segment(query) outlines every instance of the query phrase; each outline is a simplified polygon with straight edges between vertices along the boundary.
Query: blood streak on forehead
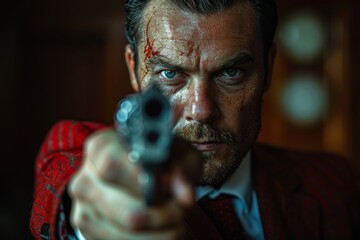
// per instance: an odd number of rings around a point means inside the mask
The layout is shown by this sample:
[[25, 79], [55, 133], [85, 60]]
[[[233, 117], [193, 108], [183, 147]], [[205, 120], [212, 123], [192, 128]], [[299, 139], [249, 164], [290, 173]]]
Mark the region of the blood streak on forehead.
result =
[[[150, 39], [150, 34], [149, 32], [150, 24], [155, 13], [154, 13], [147, 22], [145, 32], [145, 40], [144, 53], [145, 57], [144, 58], [144, 62], [150, 58], [159, 55], [161, 49], [159, 48], [155, 50], [154, 44], [155, 40], [154, 38], [152, 39]], [[177, 53], [181, 56], [190, 56], [193, 52], [194, 51], [193, 47], [193, 43], [189, 40], [187, 40], [186, 43], [187, 47], [186, 51], [181, 51], [183, 50], [176, 49]], [[182, 42], [186, 40], [178, 40], [170, 38], [169, 40], [172, 41]]]
[[188, 57], [192, 54], [194, 50], [193, 48], [193, 44], [189, 41], [187, 41], [188, 51], [186, 52], [178, 50], [177, 51], [180, 56], [184, 56]]
[[151, 42], [149, 35], [149, 27], [152, 19], [155, 13], [154, 11], [154, 13], [150, 18], [147, 23], [146, 27], [145, 32], [146, 43], [144, 49], [145, 58], [144, 61], [145, 61], [151, 57], [159, 55], [159, 51], [158, 50], [154, 50], [153, 48], [154, 42], [154, 38]]
[[156, 12], [155, 10], [153, 13], [146, 24], [145, 33], [145, 44], [143, 52], [144, 52], [144, 57], [143, 61], [145, 66], [145, 70], [140, 80], [142, 79], [148, 74], [149, 70], [149, 69], [146, 63], [149, 58], [159, 55], [159, 49], [155, 50], [154, 47], [154, 43], [155, 39], [150, 39], [149, 29], [151, 21]]
[[[177, 57], [189, 57], [194, 51], [194, 43], [190, 40], [176, 39], [172, 37], [167, 38], [160, 34], [154, 35], [154, 32], [156, 32], [156, 29], [161, 31], [161, 29], [165, 27], [162, 24], [160, 27], [157, 17], [159, 16], [158, 11], [153, 8], [153, 10], [145, 25], [144, 34], [145, 41], [143, 41], [144, 45], [143, 50], [144, 55], [143, 60], [145, 70], [142, 76], [143, 79], [149, 72], [149, 68], [147, 64], [148, 60], [153, 57], [161, 55], [161, 50], [164, 49], [164, 53], [167, 55], [172, 51], [176, 52]], [[166, 44], [171, 42], [176, 43], [176, 47], [174, 46], [171, 48]], [[159, 43], [161, 44], [159, 47]]]

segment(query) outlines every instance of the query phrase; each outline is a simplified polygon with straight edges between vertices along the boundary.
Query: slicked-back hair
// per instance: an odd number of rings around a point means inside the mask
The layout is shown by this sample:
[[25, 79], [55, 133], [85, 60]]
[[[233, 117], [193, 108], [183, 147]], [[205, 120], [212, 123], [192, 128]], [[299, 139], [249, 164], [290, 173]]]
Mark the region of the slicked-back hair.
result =
[[[278, 20], [275, 0], [167, 0], [183, 10], [201, 14], [205, 14], [209, 15], [223, 11], [240, 1], [249, 1], [254, 10], [260, 25], [264, 48], [264, 57], [266, 58], [273, 43], [274, 36]], [[137, 46], [138, 40], [141, 36], [139, 30], [141, 28], [141, 24], [145, 8], [152, 0], [126, 0], [125, 7], [127, 18], [125, 25], [125, 31], [127, 39], [131, 47], [135, 54], [135, 61], [137, 61]]]

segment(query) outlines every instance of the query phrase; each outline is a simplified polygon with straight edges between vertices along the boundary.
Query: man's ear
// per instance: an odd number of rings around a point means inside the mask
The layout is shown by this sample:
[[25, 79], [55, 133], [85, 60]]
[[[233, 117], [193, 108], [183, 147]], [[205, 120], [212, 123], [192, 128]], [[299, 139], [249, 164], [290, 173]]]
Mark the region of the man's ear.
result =
[[267, 73], [264, 85], [263, 92], [265, 92], [270, 88], [271, 84], [273, 68], [276, 54], [277, 48], [276, 44], [274, 43], [273, 43], [268, 55], [267, 64], [267, 70], [266, 74]]
[[135, 92], [139, 92], [140, 88], [139, 83], [137, 80], [136, 73], [135, 59], [135, 55], [132, 49], [131, 48], [130, 44], [127, 44], [125, 47], [125, 59], [127, 66], [129, 74], [130, 80], [131, 85]]

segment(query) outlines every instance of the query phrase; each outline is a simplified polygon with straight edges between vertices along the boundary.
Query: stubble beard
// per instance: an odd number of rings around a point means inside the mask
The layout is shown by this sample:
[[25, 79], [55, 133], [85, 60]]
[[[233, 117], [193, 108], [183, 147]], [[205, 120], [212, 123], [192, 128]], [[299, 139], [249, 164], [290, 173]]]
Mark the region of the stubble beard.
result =
[[220, 187], [235, 171], [242, 162], [242, 158], [237, 150], [232, 149], [231, 153], [233, 157], [229, 159], [225, 162], [219, 161], [216, 159], [216, 155], [215, 151], [207, 152], [203, 152], [201, 153], [203, 161], [202, 170], [198, 184], [200, 186], [204, 186], [208, 185], [212, 186], [216, 188]]
[[207, 124], [190, 124], [180, 127], [174, 129], [174, 133], [179, 137], [190, 142], [200, 140], [205, 140], [224, 143], [228, 146], [227, 149], [230, 153], [228, 159], [223, 159], [223, 156], [218, 156], [217, 151], [206, 151], [200, 152], [203, 162], [200, 177], [197, 185], [202, 186], [210, 185], [216, 188], [220, 187], [235, 171], [240, 165], [243, 159], [256, 140], [260, 129], [260, 121], [256, 121], [251, 124], [240, 137], [242, 138], [238, 141], [230, 131], [219, 129]]

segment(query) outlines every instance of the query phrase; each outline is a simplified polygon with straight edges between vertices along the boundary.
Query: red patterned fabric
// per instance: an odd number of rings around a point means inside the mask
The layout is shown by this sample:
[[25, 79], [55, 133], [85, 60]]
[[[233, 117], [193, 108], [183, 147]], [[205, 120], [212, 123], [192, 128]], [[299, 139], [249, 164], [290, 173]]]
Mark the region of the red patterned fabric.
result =
[[56, 219], [61, 197], [68, 182], [80, 164], [82, 159], [82, 149], [84, 141], [90, 133], [105, 127], [102, 125], [88, 122], [80, 123], [72, 121], [63, 121], [58, 123], [51, 129], [44, 142], [37, 157], [35, 169], [35, 185], [34, 198], [30, 223], [31, 232], [36, 239], [48, 239], [48, 236], [41, 236], [41, 230], [46, 231], [45, 223], [50, 225], [51, 239], [55, 239], [56, 225], [57, 227]]
[[[283, 240], [288, 239], [298, 240], [307, 239], [360, 239], [360, 187], [359, 178], [343, 159], [336, 156], [328, 154], [295, 152], [263, 145], [256, 145], [252, 152], [252, 174], [254, 187], [257, 193], [260, 213], [265, 239]], [[31, 231], [36, 239], [50, 239], [55, 239], [57, 215], [64, 190], [69, 180], [81, 163], [83, 143], [88, 135], [95, 131], [105, 127], [105, 126], [93, 123], [79, 123], [71, 121], [64, 121], [55, 125], [47, 136], [36, 161], [36, 173], [34, 199], [30, 223]], [[221, 235], [217, 229], [216, 225], [203, 211], [199, 206], [195, 207], [187, 212], [186, 222], [187, 226], [187, 239], [221, 239]]]

